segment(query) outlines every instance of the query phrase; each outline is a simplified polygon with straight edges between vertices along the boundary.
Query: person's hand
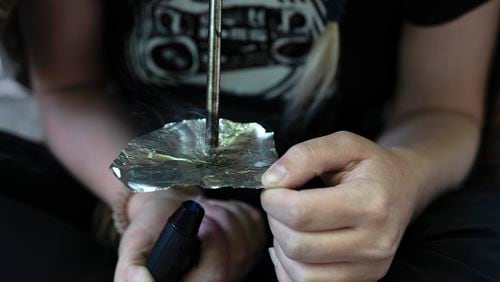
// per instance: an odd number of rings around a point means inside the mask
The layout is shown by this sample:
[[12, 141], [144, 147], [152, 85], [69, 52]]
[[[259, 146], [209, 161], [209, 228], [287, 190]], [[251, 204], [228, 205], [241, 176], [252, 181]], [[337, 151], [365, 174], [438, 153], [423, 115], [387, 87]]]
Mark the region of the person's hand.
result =
[[196, 198], [205, 210], [205, 216], [198, 235], [202, 243], [201, 247], [202, 251], [198, 265], [185, 275], [184, 281], [236, 281], [243, 278], [250, 269], [264, 245], [265, 237], [262, 217], [257, 210], [242, 202], [210, 200], [198, 197], [193, 193], [185, 193], [171, 190], [162, 192], [134, 194], [129, 203], [129, 213], [130, 223], [125, 232], [120, 243], [119, 258], [115, 274], [115, 281], [120, 282], [136, 281], [145, 282], [153, 282], [154, 280], [145, 266], [146, 261], [169, 216], [178, 208], [183, 201]]
[[[407, 156], [412, 154], [404, 149], [385, 149], [366, 139], [348, 132], [339, 132], [323, 137], [307, 141], [293, 147], [264, 174], [263, 183], [267, 189], [263, 193], [261, 199], [264, 209], [267, 213], [274, 238], [274, 248], [269, 249], [279, 281], [374, 281], [383, 277], [387, 272], [402, 236], [413, 215], [418, 199], [419, 180], [410, 167]], [[329, 187], [299, 191], [285, 188], [297, 188], [319, 175]]]

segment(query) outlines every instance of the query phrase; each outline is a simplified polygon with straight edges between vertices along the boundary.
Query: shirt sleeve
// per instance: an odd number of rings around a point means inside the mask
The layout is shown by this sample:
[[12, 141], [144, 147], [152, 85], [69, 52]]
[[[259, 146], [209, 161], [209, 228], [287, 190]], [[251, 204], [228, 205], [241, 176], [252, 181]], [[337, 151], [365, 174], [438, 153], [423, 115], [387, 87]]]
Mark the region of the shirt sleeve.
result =
[[490, 0], [407, 0], [405, 9], [405, 19], [414, 24], [423, 26], [436, 25], [451, 21], [489, 1]]

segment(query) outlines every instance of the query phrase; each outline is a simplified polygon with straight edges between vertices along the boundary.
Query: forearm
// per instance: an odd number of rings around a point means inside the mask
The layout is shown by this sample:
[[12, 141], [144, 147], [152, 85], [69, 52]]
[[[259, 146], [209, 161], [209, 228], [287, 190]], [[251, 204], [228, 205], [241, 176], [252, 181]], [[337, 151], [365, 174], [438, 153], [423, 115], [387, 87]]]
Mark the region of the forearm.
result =
[[411, 173], [416, 177], [418, 194], [416, 215], [433, 199], [444, 192], [457, 186], [467, 175], [474, 161], [479, 144], [481, 123], [457, 112], [435, 110], [430, 110], [405, 117], [397, 124], [387, 129], [378, 140], [379, 144], [389, 149], [405, 159], [412, 169]]
[[36, 1], [22, 0], [19, 4], [19, 12], [20, 24], [29, 64], [32, 85], [40, 110], [47, 144], [59, 160], [83, 183], [87, 186], [107, 204], [112, 204], [124, 189], [119, 181], [115, 179], [109, 169], [109, 165], [120, 150], [134, 136], [130, 120], [126, 120], [127, 112], [120, 108], [119, 99], [113, 99], [106, 90], [107, 76], [103, 52], [102, 13], [103, 8], [101, 1], [91, 0], [80, 0], [76, 1], [58, 0]]
[[478, 149], [484, 111], [485, 97], [488, 73], [498, 22], [498, 10], [500, 1], [491, 1], [451, 22], [430, 27], [423, 27], [405, 23], [402, 30], [398, 79], [395, 88], [397, 95], [394, 105], [393, 125], [381, 137], [379, 143], [385, 147], [395, 147], [400, 149], [391, 149], [408, 160], [412, 173], [416, 175], [418, 180], [418, 190], [417, 209], [421, 210], [434, 198], [447, 190], [457, 186], [467, 175], [472, 165]]
[[105, 202], [110, 205], [115, 202], [123, 191], [123, 185], [114, 177], [109, 169], [109, 165], [125, 145], [134, 135], [134, 131], [129, 120], [116, 103], [112, 102], [103, 86], [95, 85], [90, 85], [80, 88], [54, 90], [49, 93], [41, 92], [36, 93], [40, 108], [45, 135], [47, 144], [56, 156], [75, 176]]

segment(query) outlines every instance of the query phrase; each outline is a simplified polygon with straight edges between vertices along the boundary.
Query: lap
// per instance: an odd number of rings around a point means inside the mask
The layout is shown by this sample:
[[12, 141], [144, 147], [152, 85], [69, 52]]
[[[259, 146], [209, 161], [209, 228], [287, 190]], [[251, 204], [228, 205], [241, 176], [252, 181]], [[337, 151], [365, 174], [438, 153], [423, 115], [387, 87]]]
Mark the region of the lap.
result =
[[89, 193], [62, 168], [43, 145], [27, 141], [4, 133], [0, 133], [0, 174], [2, 181], [0, 188], [0, 266], [0, 281], [55, 281], [112, 281], [116, 256], [114, 252], [99, 245], [90, 235], [90, 225], [96, 199]]
[[407, 230], [391, 267], [384, 281], [500, 281], [500, 186], [483, 186], [481, 187], [473, 187], [453, 192], [437, 200], [427, 208], [425, 212], [412, 223]]
[[38, 281], [42, 282], [75, 281], [90, 281], [94, 282], [105, 281], [112, 281], [115, 258], [112, 252], [100, 246], [87, 235], [76, 228], [45, 213], [0, 195], [0, 246], [2, 253], [0, 257], [0, 275], [2, 281]]
[[91, 218], [97, 199], [91, 194], [60, 165], [45, 146], [4, 133], [0, 132], [0, 176], [2, 180], [0, 187], [0, 195], [10, 198], [41, 210], [84, 230], [90, 231]]

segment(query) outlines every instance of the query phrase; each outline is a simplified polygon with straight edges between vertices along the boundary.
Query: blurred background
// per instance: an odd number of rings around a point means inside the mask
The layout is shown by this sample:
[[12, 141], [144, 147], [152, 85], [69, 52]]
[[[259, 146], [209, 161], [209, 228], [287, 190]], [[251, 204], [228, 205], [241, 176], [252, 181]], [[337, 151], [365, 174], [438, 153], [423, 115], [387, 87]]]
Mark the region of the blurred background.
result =
[[4, 52], [0, 50], [0, 131], [7, 132], [32, 141], [42, 141], [42, 132], [40, 127], [37, 108], [33, 96], [28, 94], [28, 90], [16, 81], [12, 75], [13, 71], [9, 63], [4, 55]]

